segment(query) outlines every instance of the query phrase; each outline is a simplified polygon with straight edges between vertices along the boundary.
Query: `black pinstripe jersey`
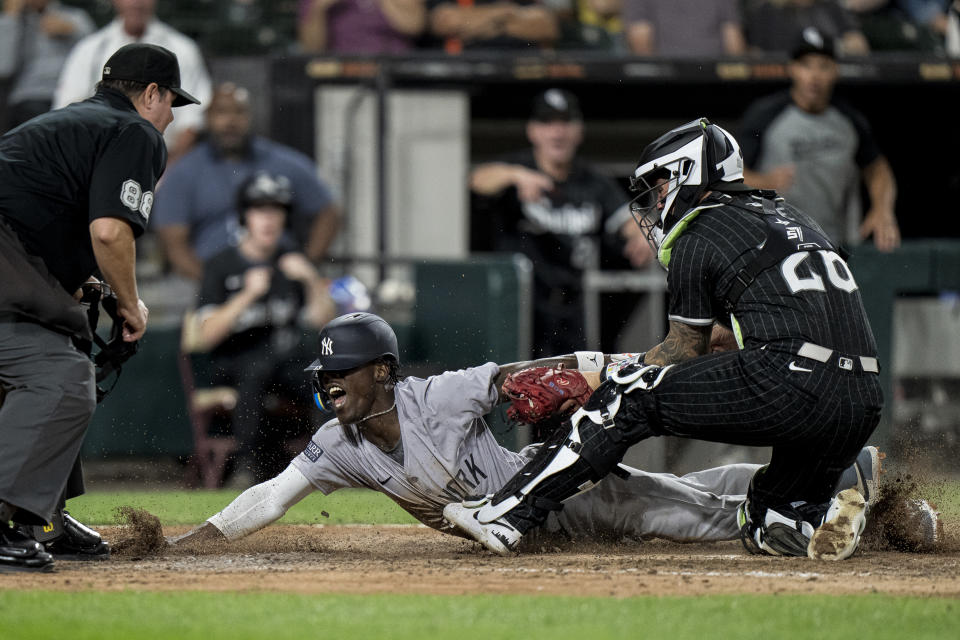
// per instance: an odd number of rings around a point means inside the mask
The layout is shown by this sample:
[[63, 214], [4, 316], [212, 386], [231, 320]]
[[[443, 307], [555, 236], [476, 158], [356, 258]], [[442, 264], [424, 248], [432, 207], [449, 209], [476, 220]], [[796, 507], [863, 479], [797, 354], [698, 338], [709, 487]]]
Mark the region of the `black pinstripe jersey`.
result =
[[[698, 213], [689, 215], [686, 228], [673, 243], [669, 260], [668, 284], [670, 320], [704, 327], [716, 320], [737, 330], [745, 347], [782, 341], [810, 342], [852, 355], [876, 356], [876, 345], [855, 280], [845, 262], [831, 247], [793, 253], [774, 266], [760, 273], [737, 301], [732, 314], [725, 312], [723, 297], [738, 272], [754, 259], [767, 236], [767, 227], [762, 217], [733, 204], [747, 205], [752, 200], [759, 213], [758, 199], [748, 194], [727, 194], [715, 193], [702, 202]], [[779, 200], [777, 210], [784, 233], [803, 234], [791, 220], [820, 232], [819, 226], [803, 213]]]

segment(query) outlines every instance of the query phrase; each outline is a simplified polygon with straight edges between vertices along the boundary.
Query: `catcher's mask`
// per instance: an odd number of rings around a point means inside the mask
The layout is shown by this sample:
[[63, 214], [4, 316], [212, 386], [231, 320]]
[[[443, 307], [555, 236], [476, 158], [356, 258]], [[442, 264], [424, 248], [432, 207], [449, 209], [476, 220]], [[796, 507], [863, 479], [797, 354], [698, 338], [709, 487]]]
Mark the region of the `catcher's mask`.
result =
[[395, 378], [395, 373], [400, 361], [398, 343], [395, 333], [387, 322], [375, 314], [363, 312], [357, 312], [340, 316], [332, 320], [321, 329], [319, 336], [319, 357], [305, 369], [311, 376], [314, 401], [321, 410], [330, 410], [330, 400], [320, 381], [320, 375], [324, 372], [349, 370], [381, 359], [392, 362], [391, 378]]
[[[79, 350], [91, 357], [95, 366], [96, 398], [99, 404], [116, 385], [122, 370], [122, 365], [138, 351], [139, 341], [128, 342], [124, 341], [122, 335], [124, 320], [119, 313], [115, 294], [106, 282], [88, 282], [81, 287], [82, 295], [80, 302], [86, 309], [88, 320], [93, 336], [93, 342], [74, 338], [74, 343]], [[107, 340], [102, 339], [97, 333], [99, 318], [99, 311], [101, 307], [111, 319], [112, 323]], [[109, 386], [102, 385], [112, 374], [114, 378]], [[99, 348], [97, 354], [92, 353], [94, 344]]]
[[706, 118], [700, 118], [674, 129], [659, 137], [647, 146], [630, 181], [630, 190], [638, 194], [631, 203], [631, 213], [656, 252], [659, 248], [664, 237], [681, 217], [698, 203], [711, 187], [720, 183], [743, 182], [743, 160], [739, 145], [733, 136], [721, 127], [710, 123]]
[[262, 171], [254, 174], [245, 180], [237, 190], [237, 210], [240, 224], [246, 226], [246, 212], [250, 207], [272, 205], [283, 209], [288, 215], [288, 223], [293, 201], [293, 194], [290, 180], [284, 175], [267, 173]]

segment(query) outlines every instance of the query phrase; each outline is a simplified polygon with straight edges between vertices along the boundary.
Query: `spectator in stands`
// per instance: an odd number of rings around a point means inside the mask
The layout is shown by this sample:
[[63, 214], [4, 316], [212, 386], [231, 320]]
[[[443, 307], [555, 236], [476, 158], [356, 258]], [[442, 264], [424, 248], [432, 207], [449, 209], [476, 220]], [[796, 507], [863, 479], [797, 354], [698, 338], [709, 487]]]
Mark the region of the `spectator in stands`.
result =
[[742, 29], [738, 0], [715, 0], [711, 2], [703, 2], [699, 0], [624, 0], [623, 16], [630, 52], [640, 55], [680, 58], [710, 58], [743, 55], [747, 49]]
[[552, 9], [540, 0], [427, 0], [431, 34], [442, 40], [447, 53], [456, 54], [469, 49], [500, 50], [513, 50], [529, 48], [550, 48], [560, 36], [558, 20]]
[[9, 88], [6, 98], [5, 122], [0, 121], [0, 131], [12, 128], [50, 109], [59, 73], [70, 50], [81, 38], [93, 32], [94, 24], [86, 12], [81, 9], [63, 6], [55, 0], [4, 0], [3, 11], [0, 15], [0, 79], [4, 79]]
[[[103, 65], [111, 53], [125, 44], [140, 42], [160, 45], [172, 51], [178, 58], [183, 84], [192, 88], [202, 104], [207, 104], [211, 94], [211, 81], [198, 46], [192, 40], [155, 17], [156, 0], [112, 0], [116, 17], [111, 23], [80, 41], [70, 53], [60, 74], [54, 98], [54, 109], [89, 97], [101, 75]], [[192, 146], [203, 122], [203, 110], [198, 104], [180, 108], [176, 118], [164, 134], [168, 152], [168, 168]]]
[[551, 5], [555, 10], [559, 20], [560, 38], [556, 48], [567, 49], [605, 51], [613, 53], [622, 53], [626, 51], [621, 15], [623, 0], [552, 0]]
[[[583, 139], [582, 115], [576, 96], [564, 90], [551, 88], [536, 98], [526, 131], [532, 148], [476, 167], [470, 175], [470, 187], [474, 195], [476, 233], [486, 232], [493, 237], [486, 239], [474, 238], [474, 248], [525, 253], [534, 265], [534, 358], [586, 348], [584, 333], [584, 307], [581, 282], [584, 269], [618, 265], [624, 246], [617, 233], [635, 226], [626, 204], [630, 200], [614, 180], [578, 159], [576, 153]], [[651, 259], [650, 247], [632, 243], [632, 257], [639, 266]], [[614, 318], [614, 309], [604, 307], [604, 320], [621, 325], [624, 318]], [[617, 309], [627, 314], [631, 309]]]
[[415, 40], [424, 31], [426, 24], [426, 9], [425, 0], [299, 0], [298, 38], [302, 51], [311, 52], [381, 54], [397, 54], [406, 52], [415, 48]]
[[290, 148], [253, 134], [248, 90], [231, 83], [217, 86], [206, 113], [206, 136], [167, 173], [157, 192], [151, 223], [175, 272], [195, 280], [201, 279], [204, 261], [237, 241], [240, 228], [234, 194], [240, 183], [258, 170], [285, 175], [292, 183], [290, 232], [284, 240], [290, 248], [302, 248], [310, 260], [316, 261], [324, 256], [339, 227], [340, 210], [330, 188], [317, 177], [317, 168], [308, 157]]
[[942, 51], [947, 22], [946, 9], [949, 0], [842, 0], [842, 6], [853, 13], [857, 19], [872, 51], [920, 51], [935, 52]]
[[[878, 250], [889, 251], [900, 245], [900, 234], [895, 214], [896, 182], [888, 161], [881, 153], [864, 116], [833, 96], [838, 74], [832, 39], [812, 28], [807, 28], [792, 51], [793, 60], [788, 68], [793, 83], [789, 89], [757, 101], [745, 113], [738, 138], [742, 147], [745, 181], [755, 187], [775, 189], [789, 200], [806, 203], [803, 210], [818, 221], [835, 243], [852, 244], [871, 236]], [[858, 229], [860, 179], [865, 183], [871, 205]]]
[[838, 52], [843, 55], [865, 55], [869, 53], [869, 45], [854, 15], [834, 0], [746, 0], [744, 7], [744, 20], [747, 42], [750, 47], [767, 52], [789, 52], [789, 48], [805, 28], [814, 27], [821, 33], [838, 42]]
[[904, 12], [911, 21], [918, 25], [924, 26], [942, 38], [946, 34], [948, 23], [948, 13], [951, 0], [892, 0], [894, 4]]
[[[297, 348], [301, 339], [301, 326], [318, 329], [336, 315], [336, 307], [328, 294], [328, 285], [303, 253], [283, 249], [282, 234], [294, 201], [291, 181], [283, 175], [259, 172], [247, 178], [233, 194], [237, 198], [243, 232], [239, 245], [222, 250], [206, 262], [195, 316], [203, 349], [209, 350], [214, 370], [212, 384], [236, 387], [239, 399], [232, 418], [233, 432], [238, 441], [239, 473], [245, 484], [266, 479], [280, 470], [289, 456], [276, 446], [287, 438], [265, 433], [264, 396], [270, 394], [292, 398], [306, 397], [302, 367]], [[292, 436], [312, 433], [307, 416], [299, 416], [282, 431]]]

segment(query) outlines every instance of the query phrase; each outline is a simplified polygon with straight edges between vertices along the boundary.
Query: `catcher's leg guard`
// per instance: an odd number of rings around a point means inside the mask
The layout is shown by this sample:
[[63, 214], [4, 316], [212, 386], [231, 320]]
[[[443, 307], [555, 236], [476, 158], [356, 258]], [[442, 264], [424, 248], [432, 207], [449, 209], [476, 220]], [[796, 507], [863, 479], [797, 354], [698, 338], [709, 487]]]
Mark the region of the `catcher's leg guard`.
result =
[[586, 404], [570, 418], [571, 429], [567, 432], [562, 429], [557, 430], [528, 463], [477, 512], [477, 519], [482, 525], [502, 518], [521, 533], [543, 522], [550, 510], [562, 509], [562, 501], [592, 488], [600, 479], [616, 469], [627, 449], [633, 444], [654, 433], [647, 428], [642, 402], [627, 403], [625, 395], [637, 389], [649, 389], [658, 384], [667, 368], [636, 365], [625, 372], [621, 370], [597, 389]]

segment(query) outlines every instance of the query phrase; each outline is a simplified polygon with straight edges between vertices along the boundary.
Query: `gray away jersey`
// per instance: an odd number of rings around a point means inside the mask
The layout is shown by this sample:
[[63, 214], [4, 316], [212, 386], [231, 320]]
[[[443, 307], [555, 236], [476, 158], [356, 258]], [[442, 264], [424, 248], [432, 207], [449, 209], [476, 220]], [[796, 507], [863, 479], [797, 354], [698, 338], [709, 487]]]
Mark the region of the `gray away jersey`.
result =
[[526, 461], [525, 457], [500, 447], [482, 417], [495, 407], [498, 397], [494, 381], [500, 370], [496, 364], [488, 363], [478, 367], [445, 373], [424, 379], [408, 377], [396, 386], [395, 393], [405, 464], [400, 464], [365, 439], [359, 438], [359, 446], [352, 445], [344, 436], [342, 426], [334, 419], [315, 432], [307, 448], [291, 462], [321, 493], [328, 494], [338, 489], [364, 487], [384, 493], [426, 525], [435, 528], [443, 527], [442, 510], [447, 503], [461, 501], [465, 496], [496, 492]]

